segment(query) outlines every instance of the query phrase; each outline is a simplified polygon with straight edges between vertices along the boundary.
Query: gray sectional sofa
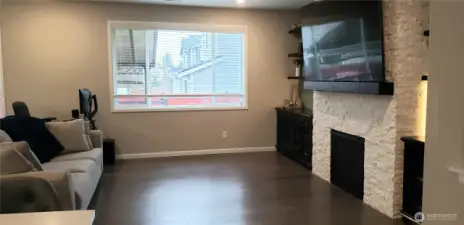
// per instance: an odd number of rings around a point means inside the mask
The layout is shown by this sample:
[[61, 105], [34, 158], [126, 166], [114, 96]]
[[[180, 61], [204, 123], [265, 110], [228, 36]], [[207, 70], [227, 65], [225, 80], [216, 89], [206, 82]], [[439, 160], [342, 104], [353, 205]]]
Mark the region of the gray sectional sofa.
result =
[[[94, 148], [89, 151], [84, 151], [59, 155], [48, 162], [41, 165], [39, 161], [31, 162], [24, 162], [28, 165], [36, 165], [32, 169], [22, 173], [8, 173], [10, 167], [14, 167], [19, 164], [13, 160], [9, 160], [8, 151], [0, 149], [0, 164], [2, 168], [0, 172], [0, 213], [23, 212], [30, 212], [87, 209], [98, 184], [103, 170], [103, 156], [102, 143], [103, 139], [101, 131], [91, 131], [91, 138]], [[0, 137], [0, 140], [8, 140], [8, 137]], [[24, 157], [17, 156], [22, 161]], [[6, 135], [3, 131], [0, 135]]]

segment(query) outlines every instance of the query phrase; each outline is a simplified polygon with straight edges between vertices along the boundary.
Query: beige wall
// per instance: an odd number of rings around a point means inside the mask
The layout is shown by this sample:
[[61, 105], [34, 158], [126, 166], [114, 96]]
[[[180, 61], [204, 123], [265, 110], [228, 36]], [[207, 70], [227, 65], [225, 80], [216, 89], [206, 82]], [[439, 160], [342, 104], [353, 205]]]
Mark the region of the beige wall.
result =
[[[246, 147], [267, 147], [275, 145], [276, 128], [274, 106], [281, 104], [289, 95], [291, 83], [285, 77], [294, 71], [291, 61], [286, 58], [287, 53], [296, 50], [296, 41], [286, 33], [293, 23], [298, 21], [298, 13], [287, 11], [255, 11], [197, 8], [175, 7], [134, 4], [100, 3], [39, 3], [5, 2], [3, 12], [3, 46], [7, 111], [11, 113], [11, 102], [18, 100], [25, 101], [29, 106], [32, 114], [36, 116], [57, 116], [61, 118], [70, 118], [70, 110], [78, 107], [77, 88], [87, 87], [99, 96], [100, 110], [97, 117], [97, 126], [104, 131], [107, 136], [116, 138], [119, 152], [124, 154], [187, 150]], [[246, 24], [249, 29], [248, 70], [249, 110], [243, 111], [167, 112], [110, 114], [108, 42], [107, 44], [107, 20], [154, 21], [233, 24]], [[222, 139], [221, 130], [228, 130], [229, 139]]]
[[5, 114], [5, 99], [4, 92], [3, 73], [3, 63], [1, 37], [1, 18], [2, 14], [1, 12], [3, 4], [3, 0], [0, 0], [0, 117], [3, 117]]
[[464, 77], [462, 73], [464, 60], [463, 54], [464, 50], [464, 26], [459, 21], [464, 21], [464, 2], [452, 1], [431, 1], [431, 21], [430, 54], [431, 70], [428, 85], [428, 102], [424, 181], [424, 213], [458, 213], [458, 221], [427, 221], [423, 224], [430, 225], [435, 224], [460, 225], [464, 224], [464, 184], [459, 184], [456, 175], [448, 172], [447, 167], [454, 164], [464, 165], [464, 100]]

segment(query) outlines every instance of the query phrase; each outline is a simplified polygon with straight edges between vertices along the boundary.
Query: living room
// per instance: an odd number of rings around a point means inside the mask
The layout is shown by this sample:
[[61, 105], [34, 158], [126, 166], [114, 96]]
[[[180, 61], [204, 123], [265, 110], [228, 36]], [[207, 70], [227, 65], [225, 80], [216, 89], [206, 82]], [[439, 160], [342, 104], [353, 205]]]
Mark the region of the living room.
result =
[[[116, 164], [103, 166], [98, 193], [89, 204], [96, 211], [95, 224], [322, 224], [373, 224], [401, 224], [403, 202], [403, 173], [406, 149], [402, 137], [425, 136], [425, 150], [422, 206], [426, 224], [462, 224], [462, 181], [464, 161], [462, 103], [449, 101], [464, 95], [458, 85], [463, 78], [456, 75], [464, 30], [454, 22], [462, 19], [464, 4], [459, 2], [384, 1], [376, 19], [381, 18], [385, 82], [394, 84], [394, 93], [385, 95], [360, 93], [334, 93], [330, 90], [310, 89], [306, 78], [298, 72], [298, 59], [289, 58], [289, 53], [300, 52], [301, 39], [288, 32], [314, 23], [318, 18], [369, 4], [363, 1], [351, 2], [298, 0], [284, 1], [249, 0], [193, 1], [54, 1], [25, 1], [3, 0], [1, 11], [1, 37], [5, 115], [14, 115], [12, 104], [18, 101], [26, 102], [34, 118], [54, 116], [62, 121], [71, 119], [71, 110], [79, 108], [77, 90], [86, 88], [98, 97], [98, 112], [95, 117], [95, 123], [103, 138], [112, 138], [115, 144]], [[357, 199], [331, 184], [331, 130], [347, 133], [364, 139], [363, 198]], [[279, 143], [276, 108], [288, 104], [288, 98], [310, 116], [310, 169], [274, 152]], [[237, 60], [225, 65], [227, 71], [238, 69], [239, 78], [227, 80], [224, 93], [202, 92], [210, 86], [193, 89], [189, 72], [207, 71], [210, 62], [213, 71], [221, 71], [221, 64], [228, 57]], [[194, 57], [185, 54], [185, 47], [202, 35], [220, 47], [215, 50], [199, 50]], [[148, 74], [123, 70], [127, 59], [138, 65], [153, 67], [152, 74], [162, 73], [168, 75], [137, 80], [135, 73]], [[137, 91], [124, 93], [127, 84], [116, 76], [127, 76]], [[188, 98], [186, 105], [170, 105], [169, 100], [182, 97]], [[228, 34], [225, 45], [217, 44], [223, 39], [207, 38], [211, 35]], [[186, 93], [166, 95], [165, 85]], [[229, 51], [225, 57], [210, 57], [224, 49]], [[143, 104], [125, 104], [134, 100], [143, 99]], [[155, 39], [158, 47], [151, 45], [148, 39]], [[316, 10], [318, 5], [327, 4], [324, 10]], [[210, 97], [214, 103], [201, 106]], [[160, 97], [163, 102], [162, 107], [155, 104]], [[434, 214], [440, 214], [444, 218], [432, 219]], [[161, 30], [183, 31], [175, 34]], [[164, 63], [162, 69], [157, 70], [160, 61]], [[158, 86], [145, 84], [154, 80]], [[189, 61], [200, 58], [201, 64]], [[204, 98], [200, 104], [192, 99]], [[166, 65], [168, 61], [174, 66], [168, 69]], [[240, 51], [228, 50], [229, 45]]]

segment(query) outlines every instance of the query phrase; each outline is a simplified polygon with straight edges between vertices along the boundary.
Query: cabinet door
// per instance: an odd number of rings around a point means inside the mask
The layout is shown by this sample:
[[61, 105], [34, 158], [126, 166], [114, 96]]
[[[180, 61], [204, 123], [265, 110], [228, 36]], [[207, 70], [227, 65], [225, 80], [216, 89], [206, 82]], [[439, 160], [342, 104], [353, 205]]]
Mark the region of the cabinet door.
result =
[[309, 122], [306, 117], [301, 117], [300, 119], [299, 117], [298, 136], [298, 144], [297, 142], [298, 148], [298, 156], [300, 160], [307, 164], [310, 162], [310, 157], [311, 153], [310, 150], [310, 146], [308, 145], [309, 133]]
[[284, 143], [283, 144], [284, 139], [283, 137], [285, 128], [284, 123], [284, 121], [282, 117], [282, 111], [281, 113], [278, 109], [277, 112], [277, 134], [276, 141], [277, 139], [276, 147], [277, 151], [281, 151], [283, 147]]
[[413, 215], [418, 212], [422, 212], [422, 206], [423, 184], [423, 174], [424, 146], [422, 143], [414, 142], [405, 142], [404, 164], [403, 185], [403, 211], [409, 215]]
[[310, 117], [294, 113], [282, 111], [278, 111], [277, 116], [277, 146], [278, 151], [291, 158], [305, 164], [305, 165], [310, 166], [312, 157], [312, 118]]
[[306, 148], [305, 149], [305, 160], [307, 161], [308, 165], [312, 165], [312, 144], [313, 146], [312, 139], [312, 119], [309, 119], [307, 123], [307, 127], [305, 129], [305, 142], [304, 144]]
[[295, 123], [294, 119], [291, 114], [290, 114], [286, 112], [279, 112], [278, 110], [277, 117], [277, 121], [278, 125], [277, 126], [277, 147], [278, 151], [284, 152], [287, 153], [292, 151], [293, 147], [293, 143], [295, 138], [294, 135], [294, 123]]

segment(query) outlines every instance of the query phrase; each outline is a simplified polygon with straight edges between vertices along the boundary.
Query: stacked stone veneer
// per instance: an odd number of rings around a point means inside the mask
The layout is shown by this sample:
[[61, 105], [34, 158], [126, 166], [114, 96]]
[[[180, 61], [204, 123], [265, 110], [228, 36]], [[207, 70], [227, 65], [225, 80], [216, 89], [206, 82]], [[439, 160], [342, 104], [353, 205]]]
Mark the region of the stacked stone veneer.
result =
[[322, 92], [315, 92], [313, 99], [314, 103], [313, 150], [313, 173], [330, 182], [330, 128], [365, 138], [364, 191], [364, 202], [381, 212], [391, 217], [395, 218], [399, 216], [402, 200], [403, 154], [403, 143], [399, 140], [403, 136], [420, 134], [417, 118], [420, 92], [419, 86], [421, 77], [427, 70], [426, 52], [427, 48], [426, 39], [423, 35], [423, 31], [428, 29], [429, 17], [428, 3], [423, 1], [403, 0], [399, 1], [387, 1], [383, 3], [384, 18], [386, 79], [395, 83], [395, 94], [391, 96], [384, 96], [338, 93]]

